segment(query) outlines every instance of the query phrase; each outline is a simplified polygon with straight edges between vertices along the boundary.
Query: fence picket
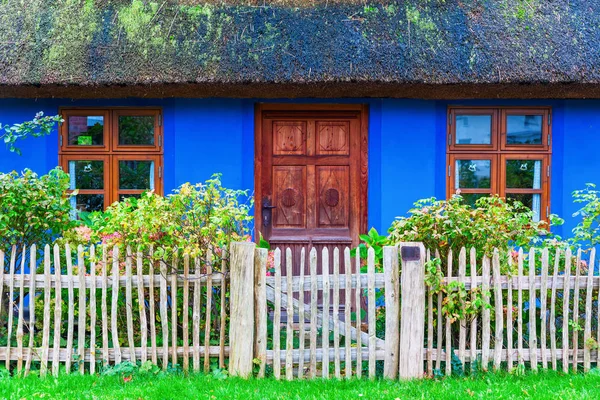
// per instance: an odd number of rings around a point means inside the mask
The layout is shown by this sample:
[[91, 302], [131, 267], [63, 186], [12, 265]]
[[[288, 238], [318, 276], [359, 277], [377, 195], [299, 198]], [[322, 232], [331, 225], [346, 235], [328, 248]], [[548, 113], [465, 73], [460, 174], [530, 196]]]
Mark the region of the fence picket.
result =
[[[494, 286], [494, 294], [495, 298], [494, 302], [495, 314], [495, 331], [494, 333], [495, 337], [494, 350], [494, 362], [493, 366], [495, 371], [499, 371], [502, 359], [503, 337], [503, 328], [504, 324], [503, 317], [503, 296], [500, 281], [501, 272], [500, 269], [500, 264], [498, 250], [494, 248], [492, 263]], [[508, 335], [510, 335], [509, 331]]]
[[171, 363], [173, 366], [178, 364], [177, 346], [178, 332], [177, 296], [177, 277], [179, 265], [178, 262], [178, 249], [174, 249], [173, 254], [172, 264], [169, 268], [170, 276], [171, 317]]
[[553, 271], [552, 287], [551, 291], [550, 316], [550, 324], [549, 328], [550, 332], [551, 348], [551, 360], [552, 370], [557, 371], [557, 352], [556, 329], [556, 323], [557, 325], [556, 316], [557, 288], [558, 284], [558, 274], [560, 258], [561, 251], [557, 248], [555, 255], [555, 259]]
[[[105, 244], [102, 247], [102, 267], [101, 274], [102, 278], [101, 289], [101, 303], [102, 325], [102, 346], [103, 350], [102, 353], [103, 365], [107, 366], [109, 362], [108, 341], [109, 336], [108, 331], [108, 309], [107, 305], [108, 289], [108, 267], [107, 250]], [[67, 261], [69, 257], [67, 254]]]
[[517, 361], [519, 366], [524, 366], [523, 347], [523, 251], [521, 247], [518, 252], [518, 269], [517, 274], [518, 292], [517, 307], [518, 311], [517, 318]]
[[25, 262], [27, 253], [26, 251], [26, 247], [23, 247], [21, 262], [20, 272], [21, 278], [19, 285], [19, 302], [18, 311], [17, 330], [16, 334], [17, 344], [17, 372], [20, 374], [23, 368], [23, 360], [24, 354], [23, 341], [24, 329], [23, 331], [24, 317], [23, 311], [24, 307], [24, 299], [25, 295], [24, 284], [24, 276]]
[[[567, 373], [569, 369], [569, 337], [570, 303], [570, 291], [568, 288], [568, 284], [570, 280], [571, 258], [572, 254], [570, 249], [567, 249], [565, 253], [565, 267], [563, 297], [563, 327], [562, 337], [563, 359], [562, 357], [563, 372]], [[576, 354], [574, 354], [574, 359], [576, 359]]]
[[[29, 339], [26, 363], [25, 364], [25, 370], [24, 375], [27, 376], [30, 370], [33, 357], [35, 334], [35, 313], [36, 291], [37, 247], [34, 243], [30, 249], [30, 273], [29, 302], [29, 324], [28, 328], [29, 332]], [[3, 264], [4, 255], [2, 251], [0, 251], [0, 287], [3, 286], [2, 277], [4, 267]], [[0, 300], [2, 297], [0, 288], [0, 290]]]
[[14, 280], [15, 268], [17, 249], [15, 245], [12, 246], [10, 265], [9, 268], [9, 287], [8, 308], [7, 312], [8, 314], [6, 346], [6, 368], [9, 369], [10, 367], [11, 353], [11, 341], [13, 325], [14, 295]]
[[[400, 300], [399, 291], [400, 291], [398, 250], [398, 246], [385, 246], [383, 249], [383, 263], [385, 282], [385, 348], [384, 370], [383, 375], [386, 379], [396, 379], [398, 374], [399, 364], [400, 326], [399, 315], [400, 317]], [[349, 351], [349, 345], [347, 342], [345, 350]]]
[[287, 295], [286, 322], [286, 358], [285, 362], [286, 374], [286, 380], [293, 380], [293, 345], [294, 339], [293, 322], [294, 318], [293, 303], [290, 299], [293, 299], [292, 270], [292, 253], [289, 247], [286, 250], [286, 267]]
[[54, 329], [52, 367], [52, 375], [56, 377], [59, 372], [59, 361], [60, 343], [62, 323], [62, 297], [61, 278], [60, 255], [60, 251], [58, 245], [53, 246], [55, 289], [54, 320]]
[[[223, 249], [221, 254], [222, 258], [221, 265], [222, 265], [221, 270], [222, 276], [220, 292], [220, 320], [219, 343], [219, 367], [224, 370], [225, 367], [225, 345], [226, 323], [227, 318], [226, 313], [226, 302], [227, 284], [228, 272], [226, 259], [227, 260], [228, 249]], [[265, 275], [266, 268], [262, 268], [263, 276]]]
[[[592, 309], [593, 305], [592, 301], [593, 299], [592, 295], [594, 274], [595, 254], [595, 249], [592, 248], [590, 255], [586, 285], [585, 325], [584, 330], [584, 372], [588, 372], [591, 367], [591, 360], [590, 347], [585, 344], [589, 343], [592, 336], [591, 322], [593, 313]], [[600, 331], [600, 326], [596, 328]]]
[[532, 371], [536, 372], [538, 368], [537, 357], [537, 320], [536, 311], [537, 307], [536, 300], [535, 277], [536, 273], [535, 254], [535, 249], [531, 247], [529, 254], [529, 325], [528, 329], [529, 339], [530, 365]]
[[73, 357], [74, 329], [75, 302], [74, 293], [74, 285], [73, 266], [71, 249], [68, 243], [65, 245], [66, 261], [68, 304], [67, 340], [66, 345], [67, 358], [65, 364], [66, 372], [71, 373], [71, 365]]
[[375, 324], [376, 322], [375, 285], [375, 281], [374, 277], [375, 273], [375, 255], [374, 250], [371, 246], [368, 250], [367, 266], [368, 278], [368, 322], [369, 344], [369, 356], [368, 362], [369, 378], [374, 380], [376, 371], [375, 357], [376, 343], [376, 328]]
[[[183, 353], [183, 369], [185, 372], [189, 371], [189, 278], [189, 254], [185, 253], [183, 259], [183, 288], [182, 309]], [[143, 304], [143, 285], [142, 287], [142, 293], [137, 297], [141, 299], [139, 304]], [[142, 334], [142, 341], [144, 340], [144, 336]], [[143, 345], [145, 349], [145, 343]], [[145, 320], [144, 325], [145, 327]]]
[[95, 251], [95, 247], [93, 244], [90, 248], [90, 303], [89, 301], [90, 309], [90, 343], [89, 347], [90, 351], [90, 362], [89, 364], [90, 374], [95, 374], [96, 360], [96, 321], [97, 317], [96, 300], [96, 274]]
[[[460, 360], [462, 368], [464, 369], [465, 364], [466, 338], [466, 319], [462, 318], [459, 322], [459, 347], [458, 356]], [[466, 248], [462, 247], [459, 254], [459, 264], [458, 275], [459, 281], [464, 282], [466, 281]]]
[[356, 377], [361, 380], [362, 377], [362, 341], [361, 328], [362, 316], [361, 297], [362, 293], [361, 284], [361, 264], [360, 251], [356, 251], [355, 266], [355, 274], [356, 286], [355, 290], [356, 324], [356, 346], [357, 350], [356, 355]]
[[[573, 301], [573, 309], [572, 320], [576, 326], [579, 326], [579, 306], [580, 284], [580, 279], [581, 251], [580, 247], [577, 252], [575, 271], [576, 276], [575, 283]], [[578, 348], [578, 341], [579, 329], [572, 329], [573, 357], [573, 365], [572, 363], [573, 372], [578, 372], [578, 358], [577, 354]]]
[[154, 280], [155, 266], [153, 250], [151, 246], [149, 253], [149, 304], [150, 326], [151, 354], [151, 360], [154, 365], [158, 365], [157, 346], [157, 340], [156, 342], [157, 334], [156, 326], [155, 297], [156, 289]]
[[[335, 319], [339, 318], [339, 285], [339, 248], [335, 247], [333, 251], [333, 277], [334, 281], [333, 288], [333, 310], [332, 315]], [[333, 328], [334, 361], [334, 375], [338, 380], [341, 376], [340, 369], [339, 338], [340, 333], [339, 329], [339, 325], [336, 323]]]
[[[87, 314], [86, 303], [86, 279], [85, 281], [86, 270], [83, 253], [83, 248], [80, 244], [77, 251], [78, 253], [78, 259], [79, 293], [79, 299], [78, 338], [78, 356], [79, 370], [80, 374], [83, 374], [85, 370], [85, 335]], [[135, 360], [134, 354], [130, 355]], [[130, 276], [129, 272], [128, 276]]]
[[[514, 357], [513, 336], [514, 332], [513, 327], [513, 290], [512, 279], [509, 279], [507, 286], [507, 319], [506, 323], [507, 337], [507, 367], [510, 372], [514, 366]], [[513, 272], [513, 262], [512, 251], [509, 251], [507, 256], [509, 273], [512, 274]]]
[[[441, 371], [442, 354], [443, 338], [443, 331], [442, 306], [443, 294], [440, 292], [438, 292], [437, 299], [437, 340], [436, 363], [436, 370]], [[440, 255], [438, 250], [436, 250], [435, 254], [435, 258], [440, 259]]]
[[204, 358], [204, 372], [207, 373], [210, 371], [210, 353], [205, 349], [208, 349], [210, 345], [211, 321], [212, 317], [212, 304], [213, 286], [212, 279], [213, 267], [212, 265], [214, 261], [212, 251], [209, 247], [207, 257], [206, 276], [207, 274], [206, 285], [206, 306], [205, 319]]
[[[50, 261], [50, 246], [45, 244], [44, 253], [44, 302], [43, 319], [42, 342], [41, 354], [40, 373], [42, 377], [46, 376], [48, 369], [47, 367], [49, 352], [50, 322], [50, 312], [51, 290]], [[6, 361], [6, 367], [8, 370], [10, 363], [10, 357], [8, 351], [9, 342], [8, 341]]]
[[275, 251], [274, 259], [275, 293], [274, 307], [273, 326], [273, 372], [275, 379], [279, 380], [281, 376], [281, 359], [280, 342], [281, 338], [280, 335], [281, 313], [281, 251], [278, 247]]
[[[489, 365], [490, 349], [490, 343], [491, 313], [490, 308], [484, 307], [482, 313], [482, 369], [487, 370]], [[489, 293], [490, 275], [490, 260], [486, 254], [483, 259], [482, 270], [483, 281], [482, 282], [482, 297], [484, 305], [490, 303]]]
[[[452, 365], [451, 361], [452, 351], [452, 334], [451, 336], [452, 322], [450, 316], [447, 316], [445, 322], [445, 341], [446, 345], [445, 352], [445, 370], [446, 376], [452, 376]], [[448, 251], [447, 268], [447, 274], [448, 278], [452, 278], [453, 257], [453, 253], [451, 249]]]
[[117, 318], [118, 314], [119, 281], [119, 247], [114, 245], [113, 250], [112, 277], [112, 287], [111, 310], [111, 326], [112, 340], [114, 352], [114, 360], [115, 364], [119, 364], [121, 361], [121, 351], [119, 342]]
[[547, 248], [544, 248], [542, 252], [541, 286], [540, 291], [540, 301], [541, 305], [540, 314], [541, 319], [540, 342], [540, 349], [542, 361], [542, 369], [548, 369], [547, 344], [547, 300], [548, 290], [547, 286], [548, 280], [548, 260], [549, 254]]
[[125, 284], [126, 306], [126, 311], [127, 335], [131, 362], [135, 363], [135, 345], [133, 335], [134, 331], [133, 320], [133, 304], [132, 281], [132, 267], [133, 257], [131, 247], [127, 245], [126, 252], [126, 263], [125, 268], [126, 280]]
[[160, 283], [160, 318], [161, 322], [162, 344], [162, 348], [163, 352], [162, 357], [162, 366], [163, 370], [166, 370], [168, 366], [169, 355], [168, 350], [169, 342], [168, 319], [167, 304], [168, 300], [167, 283], [167, 266], [165, 260], [160, 260], [159, 264], [160, 268], [160, 275], [159, 279]]
[[304, 371], [304, 363], [305, 341], [306, 340], [305, 333], [305, 315], [304, 306], [305, 308], [304, 299], [305, 292], [304, 288], [305, 266], [305, 250], [304, 246], [301, 250], [300, 264], [299, 287], [299, 308], [298, 312], [299, 332], [299, 352], [300, 356], [299, 358], [297, 375], [298, 379], [302, 379]]
[[148, 324], [146, 314], [145, 297], [145, 293], [143, 281], [143, 257], [141, 249], [138, 247], [136, 255], [136, 272], [138, 279], [137, 291], [138, 295], [138, 310], [140, 321], [140, 329], [141, 333], [140, 337], [141, 345], [141, 362], [143, 363], [147, 361], [148, 357], [147, 351], [148, 339], [147, 335], [148, 333]]
[[[427, 287], [427, 299], [428, 303], [427, 306], [428, 311], [427, 324], [427, 368], [427, 376], [432, 377], [433, 375], [433, 340], [434, 336], [433, 333], [434, 328], [433, 323], [433, 295], [431, 287]], [[431, 260], [431, 254], [429, 248], [426, 251], [426, 261], [428, 264]]]
[[[323, 354], [322, 365], [322, 374], [323, 378], [329, 378], [329, 325], [330, 293], [329, 270], [329, 251], [326, 246], [322, 251], [323, 296], [323, 308], [322, 339]], [[317, 259], [316, 248], [311, 249], [310, 262], [311, 294], [311, 317], [310, 362], [311, 378], [316, 377], [317, 368], [316, 359], [317, 332], [317, 281], [316, 277], [317, 267]]]
[[[477, 334], [478, 318], [476, 313], [471, 321], [470, 332], [470, 352], [471, 360], [477, 360]], [[477, 287], [477, 270], [476, 253], [476, 249], [472, 247], [470, 250], [470, 270], [472, 287], [474, 288]], [[474, 301], [475, 299], [475, 293], [473, 290], [471, 300]]]
[[345, 377], [348, 379], [352, 377], [351, 343], [351, 319], [352, 297], [352, 275], [351, 262], [350, 249], [346, 246], [344, 250], [345, 279], [346, 289], [344, 290], [345, 308], [345, 313], [344, 317], [345, 323], [345, 344], [344, 342], [345, 350]]
[[[265, 376], [267, 353], [267, 306], [266, 281], [268, 250], [259, 247], [256, 251], [254, 260], [255, 264], [255, 325], [256, 329], [255, 344], [255, 356], [259, 361], [259, 370], [256, 377], [261, 378]], [[224, 347], [221, 344], [221, 349]], [[222, 295], [224, 298], [224, 291]]]
[[193, 363], [193, 370], [197, 373], [200, 369], [200, 320], [201, 318], [200, 314], [201, 300], [201, 284], [200, 280], [201, 270], [199, 257], [195, 257], [194, 262], [195, 266], [195, 270], [193, 294], [192, 329], [192, 345], [193, 349], [192, 353]]

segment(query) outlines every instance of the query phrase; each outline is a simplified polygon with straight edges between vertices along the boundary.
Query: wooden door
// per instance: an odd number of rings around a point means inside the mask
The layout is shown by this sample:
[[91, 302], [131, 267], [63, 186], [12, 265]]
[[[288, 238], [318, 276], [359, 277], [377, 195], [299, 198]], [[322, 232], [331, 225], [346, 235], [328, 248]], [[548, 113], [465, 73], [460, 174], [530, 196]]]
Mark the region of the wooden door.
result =
[[314, 246], [320, 252], [325, 245], [331, 249], [330, 259], [333, 259], [333, 248], [338, 247], [343, 272], [343, 248], [357, 246], [359, 233], [366, 231], [367, 212], [367, 106], [356, 105], [258, 105], [256, 115], [256, 228], [270, 244], [272, 248], [292, 248], [294, 261], [294, 274], [299, 274], [300, 248], [305, 247], [307, 253]]

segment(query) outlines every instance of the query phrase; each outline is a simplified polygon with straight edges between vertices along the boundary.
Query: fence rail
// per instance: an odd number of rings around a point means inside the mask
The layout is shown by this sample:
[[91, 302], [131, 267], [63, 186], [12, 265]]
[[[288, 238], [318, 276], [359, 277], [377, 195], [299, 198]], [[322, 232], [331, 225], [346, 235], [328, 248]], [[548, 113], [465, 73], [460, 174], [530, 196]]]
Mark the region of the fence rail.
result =
[[134, 252], [128, 246], [123, 256], [117, 248], [98, 247], [98, 258], [93, 245], [88, 253], [80, 246], [74, 254], [67, 244], [63, 249], [56, 244], [52, 249], [47, 245], [40, 253], [35, 245], [26, 251], [19, 252], [14, 247], [5, 267], [5, 254], [0, 251], [0, 316], [6, 313], [6, 322], [0, 322], [0, 331], [5, 338], [0, 347], [0, 357], [10, 369], [28, 374], [32, 367], [39, 368], [41, 374], [58, 374], [62, 364], [66, 371], [95, 372], [99, 367], [122, 362], [150, 361], [163, 367], [179, 365], [185, 370], [209, 370], [212, 356], [223, 368], [229, 352], [226, 334], [227, 306], [225, 293], [227, 282], [227, 263], [215, 265], [216, 260], [209, 256], [204, 260], [192, 259], [187, 255], [179, 257], [177, 251], [171, 260], [155, 260], [150, 252]]

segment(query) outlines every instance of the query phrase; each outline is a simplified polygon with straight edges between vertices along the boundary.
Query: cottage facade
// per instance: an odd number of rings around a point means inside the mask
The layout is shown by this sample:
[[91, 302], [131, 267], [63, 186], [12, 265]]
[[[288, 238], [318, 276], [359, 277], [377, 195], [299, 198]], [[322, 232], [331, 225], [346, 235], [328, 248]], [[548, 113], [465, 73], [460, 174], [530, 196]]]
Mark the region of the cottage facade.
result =
[[22, 157], [0, 149], [0, 172], [28, 168], [43, 173], [59, 164], [72, 175], [72, 188], [80, 190], [72, 205], [81, 210], [102, 209], [112, 202], [150, 189], [166, 194], [184, 182], [200, 182], [220, 171], [225, 185], [255, 192], [257, 227], [272, 241], [290, 244], [356, 243], [357, 234], [372, 226], [383, 232], [396, 216], [404, 215], [417, 199], [433, 196], [444, 199], [459, 190], [470, 201], [491, 192], [523, 201], [542, 220], [554, 212], [568, 220], [558, 231], [566, 236], [575, 223], [570, 216], [578, 208], [571, 201], [571, 192], [600, 179], [600, 51], [600, 2], [443, 1], [333, 2], [280, 1], [265, 5], [239, 1], [224, 5], [210, 2], [88, 1], [34, 1], [24, 5], [9, 1], [0, 5], [0, 121], [5, 124], [30, 120], [38, 110], [48, 115], [62, 114], [65, 121], [51, 136], [21, 142]]

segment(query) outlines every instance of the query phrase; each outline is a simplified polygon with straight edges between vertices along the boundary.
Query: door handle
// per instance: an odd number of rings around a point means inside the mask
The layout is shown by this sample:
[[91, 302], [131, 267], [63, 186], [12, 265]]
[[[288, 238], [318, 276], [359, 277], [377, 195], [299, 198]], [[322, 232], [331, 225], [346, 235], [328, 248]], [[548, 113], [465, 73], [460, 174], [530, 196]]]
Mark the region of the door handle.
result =
[[276, 206], [272, 205], [271, 204], [270, 199], [266, 198], [264, 198], [262, 203], [262, 207], [263, 227], [264, 227], [266, 228], [270, 226], [272, 218], [272, 209], [276, 208]]

